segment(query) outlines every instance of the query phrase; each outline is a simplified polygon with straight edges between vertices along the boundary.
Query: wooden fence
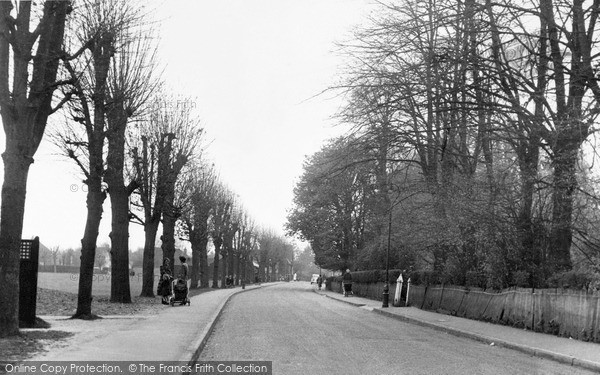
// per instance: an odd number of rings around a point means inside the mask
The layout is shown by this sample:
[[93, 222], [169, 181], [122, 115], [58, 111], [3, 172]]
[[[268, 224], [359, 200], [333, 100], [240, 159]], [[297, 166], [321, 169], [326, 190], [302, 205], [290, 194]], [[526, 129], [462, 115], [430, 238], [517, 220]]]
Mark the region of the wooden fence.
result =
[[[456, 316], [508, 325], [585, 341], [600, 342], [600, 291], [589, 292], [584, 290], [511, 288], [497, 292], [490, 292], [475, 288], [469, 288], [457, 286], [424, 285], [411, 285], [408, 300], [410, 306]], [[383, 283], [366, 284], [354, 283], [353, 290], [356, 295], [378, 300], [382, 300]], [[396, 284], [390, 283], [390, 305], [393, 301]], [[332, 290], [341, 292], [340, 282], [334, 282], [330, 285]]]

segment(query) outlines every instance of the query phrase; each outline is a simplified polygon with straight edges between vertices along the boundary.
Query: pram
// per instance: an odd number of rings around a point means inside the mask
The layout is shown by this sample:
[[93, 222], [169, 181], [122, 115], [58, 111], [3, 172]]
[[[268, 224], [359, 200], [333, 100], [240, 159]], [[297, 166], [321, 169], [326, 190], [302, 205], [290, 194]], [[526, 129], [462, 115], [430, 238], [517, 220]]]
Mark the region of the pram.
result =
[[344, 283], [343, 286], [344, 292], [344, 296], [346, 297], [350, 295], [353, 295], [352, 288], [352, 284], [350, 283]]
[[186, 281], [182, 279], [178, 279], [173, 281], [172, 290], [172, 294], [169, 300], [170, 305], [173, 306], [177, 303], [181, 305], [186, 305], [184, 304], [190, 305], [190, 300], [188, 297], [188, 290]]

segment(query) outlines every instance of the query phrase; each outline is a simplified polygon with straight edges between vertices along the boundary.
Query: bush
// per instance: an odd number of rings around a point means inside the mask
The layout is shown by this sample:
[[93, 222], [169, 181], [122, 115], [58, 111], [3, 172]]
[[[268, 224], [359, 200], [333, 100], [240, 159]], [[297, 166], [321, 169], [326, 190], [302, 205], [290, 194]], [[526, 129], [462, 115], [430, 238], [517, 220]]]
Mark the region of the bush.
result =
[[370, 270], [366, 271], [360, 271], [352, 272], [352, 278], [353, 282], [364, 283], [373, 283], [378, 281], [379, 279], [379, 270]]
[[[360, 283], [370, 283], [385, 282], [386, 276], [386, 270], [369, 270], [367, 271], [360, 271], [352, 272], [352, 281]], [[389, 282], [391, 283], [396, 281], [402, 270], [394, 269], [389, 270], [389, 271]]]
[[410, 273], [411, 283], [415, 285], [428, 285], [441, 284], [441, 278], [436, 272], [432, 271], [414, 271]]
[[512, 282], [513, 286], [519, 287], [526, 288], [530, 287], [530, 276], [529, 272], [525, 271], [515, 271], [513, 274], [512, 278]]
[[454, 257], [447, 261], [441, 275], [441, 280], [443, 284], [458, 285], [465, 285], [466, 282], [465, 277], [466, 271], [465, 271], [460, 259]]
[[500, 275], [492, 273], [487, 276], [484, 286], [485, 289], [500, 290], [504, 288], [505, 286], [502, 278]]
[[[569, 271], [553, 275], [547, 281], [548, 287], [560, 288], [583, 289], [600, 289], [600, 274], [578, 271]], [[485, 289], [501, 289], [506, 287], [501, 279], [485, 272], [479, 270], [477, 271], [468, 271], [465, 276], [465, 284], [461, 286], [473, 287], [477, 287]], [[403, 273], [403, 277], [405, 282], [410, 278], [413, 285], [441, 285], [444, 281], [451, 282], [456, 280], [446, 279], [440, 274], [433, 271], [412, 271]], [[354, 282], [367, 284], [381, 282], [385, 282], [385, 270], [368, 270], [366, 271], [358, 271], [352, 272], [352, 278]], [[512, 274], [511, 285], [519, 287], [530, 287], [530, 274], [526, 271], [516, 271]], [[402, 270], [397, 269], [389, 270], [389, 283], [395, 283]], [[342, 282], [343, 276], [332, 276], [325, 279], [326, 288], [330, 288], [331, 282]]]
[[479, 271], [468, 271], [466, 272], [465, 281], [465, 286], [470, 287], [485, 288], [487, 285], [487, 277], [483, 272]]
[[586, 272], [572, 270], [565, 272], [555, 274], [548, 278], [548, 283], [549, 287], [559, 288], [582, 289], [592, 289], [600, 285], [600, 275]]
[[[369, 270], [365, 271], [359, 271], [351, 272], [353, 282], [369, 284], [370, 283], [385, 282], [386, 272], [385, 270]], [[394, 269], [389, 270], [389, 271], [389, 283], [397, 282], [396, 281], [402, 270]], [[327, 285], [333, 281], [341, 282], [343, 278], [343, 274], [339, 276], [328, 277], [325, 281]]]

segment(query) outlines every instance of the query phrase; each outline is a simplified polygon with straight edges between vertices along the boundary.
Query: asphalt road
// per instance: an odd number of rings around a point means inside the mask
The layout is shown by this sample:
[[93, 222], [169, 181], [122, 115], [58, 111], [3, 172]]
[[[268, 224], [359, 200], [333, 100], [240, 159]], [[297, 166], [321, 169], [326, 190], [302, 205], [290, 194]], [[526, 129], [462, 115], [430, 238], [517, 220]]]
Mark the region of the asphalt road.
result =
[[273, 374], [459, 374], [528, 374], [593, 374], [587, 371], [499, 347], [489, 345], [403, 322], [316, 294], [308, 282], [297, 282], [270, 286], [236, 295], [227, 305], [221, 316], [198, 361], [273, 361]]

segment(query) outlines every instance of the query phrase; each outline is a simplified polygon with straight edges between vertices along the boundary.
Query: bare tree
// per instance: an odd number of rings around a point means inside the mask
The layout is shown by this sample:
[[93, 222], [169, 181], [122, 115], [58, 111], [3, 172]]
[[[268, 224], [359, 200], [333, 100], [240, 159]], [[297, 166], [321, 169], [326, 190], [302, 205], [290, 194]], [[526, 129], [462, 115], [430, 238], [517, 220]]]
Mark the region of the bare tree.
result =
[[[110, 237], [111, 241], [111, 302], [130, 303], [131, 299], [129, 284], [129, 200], [132, 193], [138, 186], [137, 177], [125, 182], [126, 131], [131, 122], [142, 117], [147, 109], [149, 100], [159, 84], [156, 71], [157, 69], [155, 56], [156, 48], [152, 46], [153, 40], [150, 36], [143, 18], [138, 18], [130, 29], [124, 29], [120, 36], [122, 48], [112, 58], [108, 80], [107, 111], [106, 115], [108, 148], [106, 172], [105, 176], [111, 201], [112, 220]], [[131, 13], [139, 13], [142, 9], [131, 9]]]
[[231, 208], [226, 225], [223, 226], [222, 236], [223, 240], [223, 245], [221, 249], [221, 254], [223, 261], [221, 273], [221, 287], [223, 288], [227, 286], [227, 278], [233, 278], [234, 272], [235, 255], [236, 251], [234, 242], [234, 238], [240, 227], [240, 211], [234, 195], [231, 198]]
[[53, 261], [53, 272], [56, 273], [57, 271], [57, 262], [59, 258], [60, 251], [60, 247], [59, 246], [55, 246], [50, 249]]
[[47, 1], [43, 3], [40, 18], [36, 17], [32, 11], [32, 1], [15, 2], [16, 6], [10, 1], [1, 1], [0, 6], [0, 111], [6, 138], [6, 147], [2, 156], [4, 164], [4, 179], [1, 195], [0, 224], [0, 337], [12, 336], [18, 333], [19, 248], [22, 232], [28, 172], [35, 153], [42, 139], [48, 118], [57, 109], [52, 107], [53, 93], [61, 83], [56, 80], [62, 48], [66, 18], [71, 9], [70, 1]]
[[[377, 180], [376, 189], [385, 207], [385, 182], [395, 182], [390, 170], [403, 168], [409, 176], [417, 165], [424, 177], [415, 182], [418, 189], [427, 188], [427, 205], [421, 204], [424, 209], [433, 208], [435, 214], [426, 215], [435, 226], [431, 254], [420, 254], [427, 265], [433, 260], [435, 270], [446, 274], [456, 269], [484, 274], [492, 286], [505, 285], [513, 272], [528, 271], [530, 285], [536, 285], [552, 273], [571, 269], [573, 227], [577, 212], [574, 203], [580, 190], [577, 172], [582, 143], [595, 131], [600, 91], [597, 80], [597, 15], [600, 4], [594, 1], [567, 2], [558, 0], [528, 1], [424, 1], [384, 5], [371, 26], [356, 33], [356, 39], [346, 47], [356, 58], [342, 87], [351, 97], [342, 119], [352, 124], [351, 134], [367, 160], [377, 160], [377, 167], [372, 171]], [[538, 168], [548, 161], [551, 168]], [[483, 247], [481, 238], [490, 239]]]
[[171, 154], [164, 173], [165, 179], [165, 198], [162, 216], [163, 232], [161, 237], [163, 257], [170, 259], [173, 265], [175, 250], [175, 231], [177, 222], [181, 215], [183, 202], [190, 198], [184, 195], [183, 189], [178, 189], [178, 181], [181, 185], [181, 173], [185, 166], [195, 157], [200, 157], [202, 151], [200, 147], [203, 141], [203, 130], [197, 117], [193, 114], [194, 102], [190, 99], [178, 99], [170, 103], [165, 110], [170, 111], [163, 126], [163, 134], [170, 133], [174, 134]]
[[173, 133], [163, 133], [160, 127], [161, 122], [159, 119], [162, 113], [152, 113], [148, 122], [148, 126], [140, 130], [140, 134], [137, 138], [141, 144], [132, 149], [133, 162], [139, 186], [137, 192], [138, 202], [134, 201], [133, 204], [143, 209], [143, 219], [132, 213], [136, 222], [144, 226], [145, 240], [143, 254], [143, 279], [141, 296], [154, 297], [154, 266], [156, 237], [162, 214], [164, 208], [166, 180], [165, 176], [172, 151]]
[[534, 30], [523, 23], [511, 22], [516, 26], [509, 30], [504, 29], [500, 31], [518, 41], [535, 74], [527, 75], [512, 68], [508, 73], [517, 77], [519, 84], [517, 88], [520, 95], [531, 95], [535, 105], [536, 133], [544, 140], [548, 147], [553, 169], [552, 200], [552, 219], [548, 265], [553, 272], [571, 269], [570, 251], [572, 242], [573, 205], [578, 186], [576, 177], [579, 152], [582, 144], [588, 137], [599, 114], [600, 90], [596, 75], [597, 58], [593, 51], [599, 46], [595, 34], [598, 19], [597, 14], [600, 8], [598, 2], [577, 1], [571, 2], [544, 0], [530, 8], [518, 3], [503, 2], [494, 5], [486, 3], [491, 15], [506, 10], [520, 18], [534, 17], [539, 20], [538, 29]]
[[293, 247], [284, 236], [277, 234], [273, 229], [261, 229], [257, 235], [257, 241], [259, 248], [259, 260], [260, 268], [259, 273], [262, 280], [267, 281], [276, 281], [278, 277], [282, 276], [283, 272], [287, 272], [287, 268], [291, 262]]
[[[411, 2], [403, 1], [399, 4], [386, 5], [370, 26], [356, 33], [357, 42], [346, 47], [350, 54], [356, 57], [354, 65], [349, 66], [349, 76], [343, 85], [344, 89], [350, 90], [351, 98], [342, 118], [351, 122], [353, 143], [364, 152], [364, 163], [376, 162], [377, 194], [379, 216], [386, 216], [390, 211], [391, 171], [402, 169], [407, 171], [414, 166], [420, 167], [436, 216], [439, 242], [431, 247], [436, 270], [443, 270], [447, 257], [458, 252], [453, 240], [458, 231], [457, 224], [449, 215], [460, 203], [454, 191], [460, 188], [468, 192], [473, 183], [481, 153], [487, 119], [474, 94], [475, 81], [479, 84], [478, 73], [470, 63], [475, 41], [470, 41], [473, 20], [469, 15], [468, 2], [434, 1]], [[376, 233], [383, 233], [383, 219], [375, 228]]]
[[224, 236], [229, 226], [233, 205], [233, 194], [227, 187], [220, 183], [217, 187], [215, 202], [211, 216], [210, 226], [211, 236], [214, 246], [213, 279], [212, 288], [219, 288], [219, 262], [224, 258], [221, 252], [224, 241]]
[[192, 172], [188, 175], [192, 183], [187, 185], [191, 188], [187, 193], [190, 197], [188, 206], [183, 209], [182, 213], [180, 230], [182, 239], [190, 241], [192, 249], [191, 288], [205, 288], [209, 286], [208, 273], [207, 247], [210, 235], [209, 230], [209, 221], [211, 213], [215, 205], [215, 196], [217, 184], [217, 180], [216, 173], [212, 165], [208, 165], [196, 163], [195, 167], [191, 167]]
[[105, 167], [105, 145], [107, 128], [106, 115], [109, 108], [109, 77], [114, 55], [125, 47], [119, 35], [136, 23], [138, 15], [122, 0], [101, 1], [97, 0], [89, 0], [81, 3], [77, 10], [77, 16], [70, 27], [73, 31], [66, 43], [66, 51], [63, 58], [73, 96], [68, 106], [70, 120], [64, 128], [54, 134], [54, 142], [68, 157], [74, 161], [84, 176], [84, 182], [87, 186], [87, 216], [82, 242], [78, 300], [74, 318], [90, 319], [94, 317], [91, 310], [93, 271], [99, 228], [103, 211], [103, 203], [106, 198]]
[[250, 260], [252, 255], [256, 248], [257, 237], [255, 231], [255, 222], [244, 209], [240, 209], [239, 229], [237, 232], [234, 240], [237, 257], [237, 261], [236, 284], [242, 283], [243, 286], [248, 281], [247, 276], [248, 260]]

